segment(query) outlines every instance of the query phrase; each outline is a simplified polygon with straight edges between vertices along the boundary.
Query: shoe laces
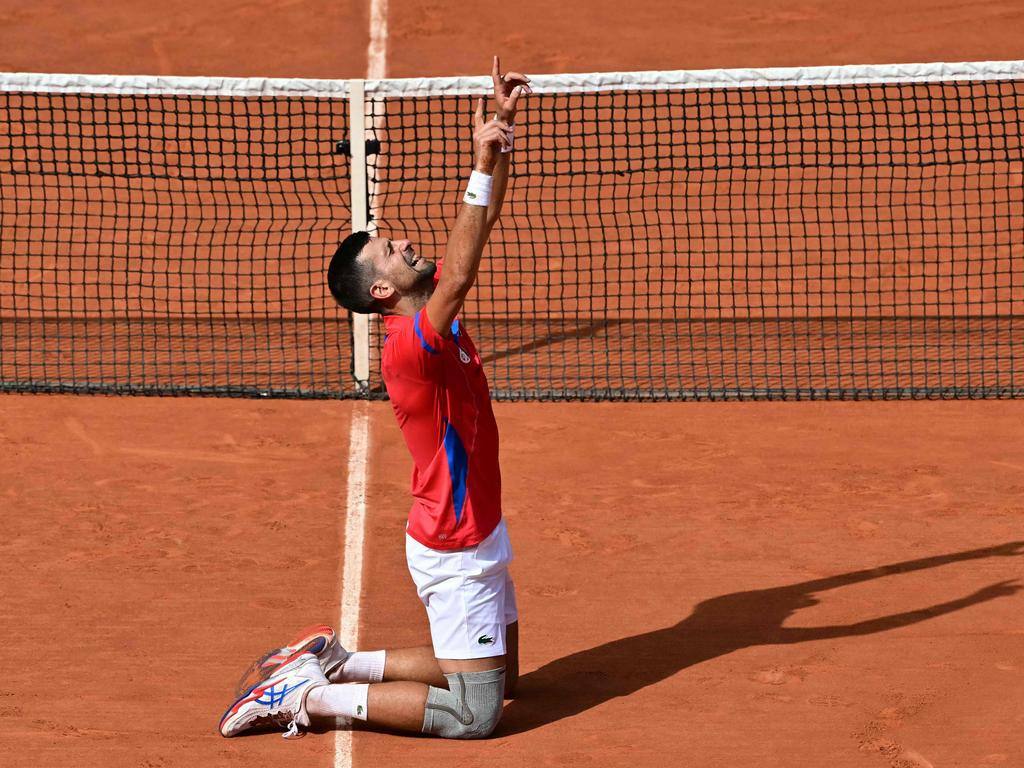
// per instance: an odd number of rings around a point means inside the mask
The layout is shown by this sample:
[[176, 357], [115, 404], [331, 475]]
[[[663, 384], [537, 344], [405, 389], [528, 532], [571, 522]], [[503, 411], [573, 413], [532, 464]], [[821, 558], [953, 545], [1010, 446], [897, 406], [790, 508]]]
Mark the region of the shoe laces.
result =
[[306, 733], [300, 729], [300, 725], [296, 717], [286, 711], [281, 711], [271, 714], [266, 714], [255, 718], [252, 724], [253, 726], [270, 724], [286, 730], [282, 737], [286, 739], [294, 739], [303, 737]]

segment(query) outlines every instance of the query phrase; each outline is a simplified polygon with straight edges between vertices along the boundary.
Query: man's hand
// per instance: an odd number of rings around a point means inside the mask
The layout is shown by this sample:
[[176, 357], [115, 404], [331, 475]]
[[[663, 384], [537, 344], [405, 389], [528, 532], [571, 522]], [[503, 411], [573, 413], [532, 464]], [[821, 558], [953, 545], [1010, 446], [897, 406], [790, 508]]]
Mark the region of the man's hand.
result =
[[[474, 119], [474, 132], [473, 137], [475, 161], [475, 170], [488, 175], [492, 174], [498, 159], [501, 149], [511, 145], [508, 122], [501, 120], [484, 120], [484, 99], [480, 98], [478, 103]], [[514, 100], [518, 97], [512, 96], [514, 110]]]
[[1008, 580], [993, 584], [978, 590], [969, 597], [978, 600], [984, 600], [1013, 595], [1022, 590], [1022, 587], [1017, 580]]
[[503, 75], [500, 72], [500, 65], [499, 58], [496, 54], [493, 58], [492, 77], [494, 89], [495, 113], [497, 120], [511, 124], [514, 120], [516, 113], [518, 100], [520, 96], [532, 93], [529, 77], [517, 72], [509, 72]]
[[1015, 542], [1012, 542], [992, 548], [992, 554], [999, 556], [1013, 556], [1024, 555], [1024, 542], [1019, 541]]
[[500, 76], [498, 57], [494, 57], [493, 75], [497, 113], [493, 119], [484, 119], [485, 100], [479, 98], [475, 112], [473, 138], [476, 171], [491, 177], [492, 184], [488, 206], [463, 203], [448, 238], [444, 270], [425, 308], [427, 319], [432, 327], [444, 338], [449, 337], [451, 323], [461, 309], [466, 296], [475, 282], [484, 245], [499, 215], [506, 191], [510, 154], [500, 151], [511, 147], [510, 120], [514, 116], [519, 98], [530, 91], [527, 78], [517, 73]]

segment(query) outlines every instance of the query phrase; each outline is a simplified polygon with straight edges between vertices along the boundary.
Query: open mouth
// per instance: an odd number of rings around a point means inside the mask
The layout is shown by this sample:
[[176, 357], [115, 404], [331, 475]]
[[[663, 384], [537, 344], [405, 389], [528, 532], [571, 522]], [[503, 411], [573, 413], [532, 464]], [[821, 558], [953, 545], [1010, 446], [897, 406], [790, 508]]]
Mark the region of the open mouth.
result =
[[421, 260], [421, 257], [410, 251], [403, 256], [406, 262], [411, 268], [415, 268]]

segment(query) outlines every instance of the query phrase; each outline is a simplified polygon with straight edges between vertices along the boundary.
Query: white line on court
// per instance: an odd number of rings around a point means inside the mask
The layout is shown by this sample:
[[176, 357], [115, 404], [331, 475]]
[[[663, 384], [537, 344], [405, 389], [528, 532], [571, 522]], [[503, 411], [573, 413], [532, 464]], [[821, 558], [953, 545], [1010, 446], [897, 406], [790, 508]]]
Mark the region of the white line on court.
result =
[[[369, 403], [363, 401], [354, 403], [350, 427], [344, 558], [341, 595], [339, 639], [343, 646], [350, 649], [358, 648], [358, 635], [362, 578], [366, 509], [367, 466], [369, 443]], [[367, 79], [380, 79], [386, 77], [387, 47], [387, 0], [370, 0], [369, 39], [367, 58]], [[335, 731], [334, 768], [353, 768], [353, 745], [352, 732], [348, 726]]]
[[[369, 433], [368, 405], [367, 401], [359, 401], [353, 405], [350, 428], [345, 532], [339, 630], [339, 640], [346, 649], [358, 648], [358, 637], [362, 578], [364, 534], [365, 530], [368, 442]], [[352, 734], [349, 723], [339, 723], [341, 729], [335, 731], [334, 768], [352, 768]]]
[[383, 79], [386, 75], [387, 53], [387, 19], [388, 5], [387, 0], [371, 0], [370, 11], [367, 79]]
[[343, 582], [339, 639], [342, 645], [348, 648], [357, 648], [362, 574], [362, 568], [366, 507], [367, 463], [368, 447], [368, 403], [360, 400], [353, 407], [350, 430], [344, 555]]

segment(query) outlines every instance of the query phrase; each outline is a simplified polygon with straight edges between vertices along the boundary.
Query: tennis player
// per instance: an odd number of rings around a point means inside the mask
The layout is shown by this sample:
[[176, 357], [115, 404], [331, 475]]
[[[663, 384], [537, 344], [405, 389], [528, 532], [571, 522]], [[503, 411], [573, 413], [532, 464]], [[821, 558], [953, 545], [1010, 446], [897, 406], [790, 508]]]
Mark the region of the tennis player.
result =
[[398, 423], [413, 460], [412, 486], [413, 502], [406, 530], [407, 565], [428, 615], [433, 646], [354, 653], [342, 648], [330, 626], [314, 627], [255, 663], [219, 726], [223, 736], [231, 736], [270, 722], [287, 728], [286, 737], [299, 735], [315, 716], [341, 716], [365, 721], [373, 725], [462, 740], [490, 736], [501, 716], [504, 696], [512, 694], [518, 674], [518, 617], [513, 585], [508, 573], [512, 552], [501, 509], [498, 433], [480, 357], [458, 314], [476, 278], [483, 248], [500, 213], [506, 190], [518, 100], [531, 92], [528, 77], [513, 71], [502, 76], [497, 56], [492, 70], [495, 110], [493, 119], [485, 119], [483, 98], [477, 104], [473, 137], [475, 164], [447, 244], [444, 267], [417, 252], [409, 240], [371, 237], [366, 231], [352, 234], [340, 244], [328, 267], [328, 287], [339, 304], [354, 312], [382, 314], [387, 334], [382, 355], [382, 374]]

